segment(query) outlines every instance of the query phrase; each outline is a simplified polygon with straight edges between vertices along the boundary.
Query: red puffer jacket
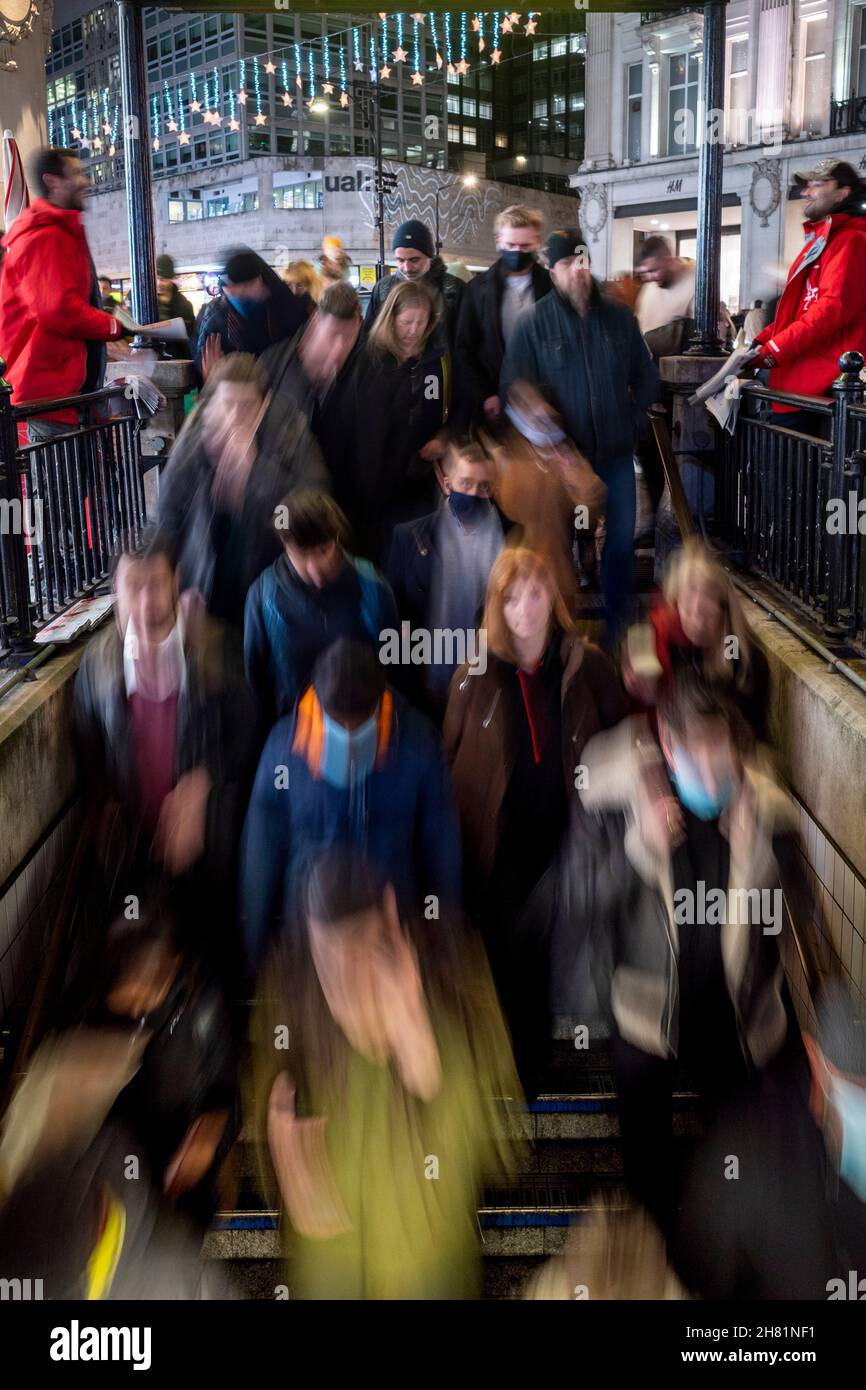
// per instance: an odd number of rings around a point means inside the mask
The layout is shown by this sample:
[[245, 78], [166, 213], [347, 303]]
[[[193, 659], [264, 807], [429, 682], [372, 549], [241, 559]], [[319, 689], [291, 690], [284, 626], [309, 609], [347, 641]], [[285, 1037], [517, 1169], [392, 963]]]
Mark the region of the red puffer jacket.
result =
[[[809, 395], [828, 395], [833, 381], [839, 376], [838, 359], [847, 350], [858, 350], [866, 356], [866, 217], [840, 211], [817, 223], [804, 223], [807, 241], [791, 267], [773, 322], [754, 339], [774, 361], [769, 380], [771, 388]], [[774, 404], [774, 410], [784, 412], [791, 408]]]
[[[75, 395], [85, 382], [87, 366], [86, 341], [105, 341], [119, 338], [123, 329], [115, 317], [91, 306], [93, 270], [80, 211], [63, 210], [40, 198], [18, 216], [3, 242], [5, 252], [0, 277], [0, 353], [5, 358], [15, 403]], [[61, 411], [47, 418], [76, 422], [75, 411]]]

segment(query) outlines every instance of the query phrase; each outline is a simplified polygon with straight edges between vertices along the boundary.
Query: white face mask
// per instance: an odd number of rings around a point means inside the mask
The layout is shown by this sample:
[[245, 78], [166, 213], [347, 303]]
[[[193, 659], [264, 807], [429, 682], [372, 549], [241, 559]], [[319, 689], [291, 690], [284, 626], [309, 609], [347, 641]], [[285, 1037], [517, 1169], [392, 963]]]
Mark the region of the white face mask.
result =
[[137, 633], [133, 617], [129, 616], [123, 646], [124, 677], [127, 696], [138, 693], [145, 699], [156, 701], [164, 700], [180, 691], [185, 674], [184, 631], [181, 613], [178, 609], [176, 622], [168, 636], [160, 643], [143, 644]]
[[521, 435], [537, 447], [544, 448], [552, 448], [564, 442], [567, 438], [566, 433], [551, 420], [544, 429], [536, 428], [525, 414], [512, 405], [506, 405], [505, 412], [508, 418]]

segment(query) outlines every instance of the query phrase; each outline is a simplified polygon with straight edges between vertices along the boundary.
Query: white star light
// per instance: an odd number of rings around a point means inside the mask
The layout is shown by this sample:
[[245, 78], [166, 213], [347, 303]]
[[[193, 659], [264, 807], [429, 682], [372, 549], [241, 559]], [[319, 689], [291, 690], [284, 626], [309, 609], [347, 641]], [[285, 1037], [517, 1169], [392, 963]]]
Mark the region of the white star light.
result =
[[264, 71], [269, 74], [273, 75], [276, 71], [275, 64], [269, 59], [264, 66]]
[[497, 49], [492, 50], [491, 57], [491, 62], [493, 65], [497, 65], [500, 63], [501, 55], [501, 50]]
[[176, 120], [172, 119], [168, 121], [167, 126], [168, 130], [173, 132], [178, 130], [178, 124]]
[[424, 78], [421, 73], [416, 71], [412, 77], [412, 84], [417, 86], [423, 85]]
[[78, 127], [74, 127], [71, 131], [72, 138], [78, 141], [81, 139], [81, 131]]
[[189, 133], [185, 132], [181, 132], [179, 136], [179, 145], [188, 145], [190, 141], [190, 137]]
[[240, 123], [236, 118], [232, 118], [229, 122], [229, 129], [233, 131], [237, 131], [239, 129]]
[[339, 104], [342, 108], [347, 108], [349, 104], [349, 99], [348, 95], [345, 91], [341, 93]]
[[501, 33], [511, 33], [513, 28], [511, 20], [507, 18], [502, 20], [501, 29]]
[[466, 74], [468, 71], [468, 64], [465, 59], [461, 59], [457, 66], [457, 71], [461, 76]]
[[520, 18], [521, 17], [520, 12], [510, 12], [508, 17], [511, 24], [515, 25], [519, 24]]
[[323, 92], [325, 95], [329, 95], [333, 94], [334, 90], [334, 83], [327, 81], [323, 83]]
[[391, 69], [386, 65], [380, 69], [380, 77], [383, 79], [388, 79], [391, 74]]
[[444, 61], [441, 54], [437, 50], [435, 58], [437, 69], [441, 70]]
[[266, 119], [263, 113], [259, 113], [255, 116], [254, 125], [259, 126], [266, 124]]
[[398, 47], [393, 54], [393, 59], [395, 63], [404, 62], [407, 56], [406, 52], [402, 47]]
[[528, 36], [536, 33], [537, 21], [531, 20], [527, 22], [525, 29], [525, 34]]
[[354, 62], [354, 70], [357, 72], [363, 72], [363, 63], [357, 58]]
[[477, 17], [472, 19], [472, 28], [475, 33], [479, 32], [480, 28], [480, 22]]
[[248, 94], [244, 89], [238, 93], [237, 99], [240, 104], [246, 106], [248, 99]]
[[194, 112], [200, 112], [201, 108], [201, 102], [197, 99], [192, 101], [190, 105], [190, 109]]
[[282, 101], [284, 106], [289, 107], [293, 107], [294, 103], [294, 100], [287, 92], [283, 94]]

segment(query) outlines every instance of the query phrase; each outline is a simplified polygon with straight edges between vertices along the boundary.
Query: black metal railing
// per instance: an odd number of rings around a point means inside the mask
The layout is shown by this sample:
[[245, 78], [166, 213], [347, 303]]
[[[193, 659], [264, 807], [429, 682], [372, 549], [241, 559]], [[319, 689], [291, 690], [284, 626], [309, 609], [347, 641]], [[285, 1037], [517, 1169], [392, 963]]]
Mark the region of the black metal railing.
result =
[[[39, 629], [93, 591], [107, 578], [112, 550], [119, 535], [127, 530], [138, 536], [147, 522], [139, 447], [140, 413], [126, 385], [119, 384], [85, 395], [13, 406], [10, 387], [4, 378], [5, 365], [0, 358], [0, 656], [15, 648], [27, 649]], [[72, 417], [68, 423], [52, 421], [49, 438], [44, 417], [67, 411]]]
[[830, 136], [845, 135], [866, 132], [866, 96], [853, 96], [846, 100], [831, 102], [830, 115]]
[[[726, 436], [719, 458], [717, 512], [720, 537], [738, 561], [779, 586], [794, 603], [818, 622], [829, 639], [862, 642], [866, 639], [866, 503], [863, 499], [866, 428], [862, 355], [853, 351], [840, 358], [840, 375], [833, 387], [832, 398], [794, 395], [749, 384], [733, 436]], [[801, 416], [792, 429], [786, 423], [786, 413], [771, 411], [773, 402], [811, 413], [804, 433]]]

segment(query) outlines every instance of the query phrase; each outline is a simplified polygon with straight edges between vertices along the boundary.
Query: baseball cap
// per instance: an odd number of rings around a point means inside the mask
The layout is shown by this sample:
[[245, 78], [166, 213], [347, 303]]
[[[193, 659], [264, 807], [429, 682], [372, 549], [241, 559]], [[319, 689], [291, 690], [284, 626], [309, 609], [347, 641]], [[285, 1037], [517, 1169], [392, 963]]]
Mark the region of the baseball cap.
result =
[[793, 177], [795, 182], [801, 187], [815, 181], [835, 180], [839, 187], [849, 187], [853, 190], [859, 188], [861, 181], [861, 175], [849, 163], [829, 157], [820, 161], [811, 169], [801, 173], [795, 173]]
[[552, 268], [559, 260], [582, 254], [588, 266], [590, 258], [588, 248], [579, 229], [571, 227], [555, 230], [548, 235], [543, 247], [543, 254], [548, 267]]

